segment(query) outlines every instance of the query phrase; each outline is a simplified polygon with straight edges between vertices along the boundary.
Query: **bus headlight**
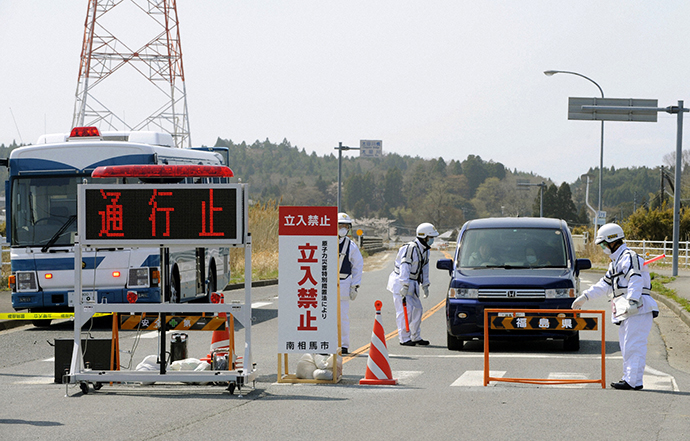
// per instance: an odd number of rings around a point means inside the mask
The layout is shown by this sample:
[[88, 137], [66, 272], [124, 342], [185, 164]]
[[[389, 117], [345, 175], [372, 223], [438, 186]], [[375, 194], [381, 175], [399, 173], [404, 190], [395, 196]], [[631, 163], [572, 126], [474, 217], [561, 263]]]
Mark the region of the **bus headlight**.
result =
[[144, 267], [142, 268], [130, 268], [129, 271], [128, 282], [127, 287], [149, 287], [149, 267]]
[[34, 291], [34, 292], [38, 290], [37, 283], [37, 277], [35, 272], [29, 271], [31, 272], [16, 272], [16, 282], [17, 292], [26, 291]]
[[575, 298], [575, 292], [574, 288], [559, 288], [557, 289], [545, 289], [545, 298]]

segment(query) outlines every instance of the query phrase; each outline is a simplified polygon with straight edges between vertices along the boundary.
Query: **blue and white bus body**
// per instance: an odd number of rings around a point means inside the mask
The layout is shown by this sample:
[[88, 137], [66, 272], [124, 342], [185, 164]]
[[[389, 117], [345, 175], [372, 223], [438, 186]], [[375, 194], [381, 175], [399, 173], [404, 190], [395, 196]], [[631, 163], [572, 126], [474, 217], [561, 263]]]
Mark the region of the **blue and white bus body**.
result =
[[[74, 286], [74, 239], [77, 229], [77, 183], [116, 183], [115, 179], [90, 178], [92, 172], [97, 166], [150, 164], [226, 165], [223, 156], [214, 150], [174, 148], [171, 135], [153, 132], [105, 132], [96, 137], [70, 138], [66, 135], [43, 135], [37, 144], [16, 149], [8, 157], [9, 179], [6, 183], [7, 240], [11, 245], [11, 268], [14, 279], [12, 290], [13, 309], [34, 312], [66, 311], [72, 306]], [[97, 302], [127, 303], [127, 291], [135, 291], [139, 302], [161, 302], [160, 269], [160, 248], [130, 248], [84, 249], [82, 263], [82, 291], [92, 294]], [[229, 248], [191, 248], [178, 247], [170, 249], [170, 273], [171, 289], [165, 301], [187, 301], [207, 296], [209, 292], [224, 288], [230, 279]]]

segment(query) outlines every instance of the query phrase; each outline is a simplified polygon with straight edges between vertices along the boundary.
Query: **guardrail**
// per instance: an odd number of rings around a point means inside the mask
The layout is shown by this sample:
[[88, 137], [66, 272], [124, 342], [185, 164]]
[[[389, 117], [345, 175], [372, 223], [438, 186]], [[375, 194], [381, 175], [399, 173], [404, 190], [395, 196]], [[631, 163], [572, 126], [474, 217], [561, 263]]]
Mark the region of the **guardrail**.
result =
[[379, 237], [372, 237], [360, 236], [358, 241], [358, 245], [360, 249], [365, 250], [368, 254], [372, 254], [386, 250], [383, 244], [383, 238]]
[[[640, 240], [630, 240], [626, 239], [625, 242], [629, 248], [636, 252], [647, 260], [648, 259], [663, 254], [667, 256], [659, 262], [671, 263], [673, 258], [673, 241], [669, 240], [662, 241]], [[684, 242], [679, 242], [678, 257], [678, 265], [690, 266], [690, 244], [689, 240]]]

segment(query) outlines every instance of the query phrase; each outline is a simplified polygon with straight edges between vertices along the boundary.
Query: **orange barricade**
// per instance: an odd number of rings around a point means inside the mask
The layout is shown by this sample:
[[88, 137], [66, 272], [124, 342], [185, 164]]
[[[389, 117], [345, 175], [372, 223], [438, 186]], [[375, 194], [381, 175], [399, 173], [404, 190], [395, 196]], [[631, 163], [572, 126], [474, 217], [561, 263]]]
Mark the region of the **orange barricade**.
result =
[[[602, 388], [605, 388], [605, 310], [574, 310], [552, 309], [511, 309], [485, 308], [484, 313], [484, 386], [487, 386], [490, 381], [497, 381], [519, 383], [542, 384], [565, 384], [588, 383], [600, 383]], [[598, 319], [593, 317], [589, 318], [579, 316], [583, 314], [599, 314], [601, 326], [601, 379], [550, 379], [493, 377], [489, 376], [489, 329], [513, 329], [518, 330], [523, 329], [536, 330], [540, 329], [547, 330], [597, 330]], [[534, 318], [555, 320], [548, 327], [532, 326], [529, 321]], [[494, 317], [490, 324], [489, 313], [502, 314]], [[546, 316], [542, 314], [557, 314], [562, 316]], [[517, 326], [512, 326], [515, 320], [520, 320]], [[570, 320], [568, 326], [564, 326], [564, 320]], [[564, 314], [570, 314], [572, 317], [565, 317]], [[501, 325], [495, 324], [496, 319]]]

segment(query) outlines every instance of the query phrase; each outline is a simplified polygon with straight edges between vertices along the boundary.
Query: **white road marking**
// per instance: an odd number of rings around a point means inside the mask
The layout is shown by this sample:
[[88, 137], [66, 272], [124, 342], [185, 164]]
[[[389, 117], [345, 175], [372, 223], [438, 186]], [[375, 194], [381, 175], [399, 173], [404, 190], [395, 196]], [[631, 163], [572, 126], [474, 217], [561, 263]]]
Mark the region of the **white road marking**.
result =
[[264, 306], [270, 305], [273, 303], [271, 302], [256, 302], [251, 304], [251, 308], [253, 309], [260, 308]]
[[[471, 371], [466, 371], [457, 379], [449, 386], [454, 387], [460, 386], [464, 387], [483, 386], [484, 382], [484, 372], [481, 370], [469, 370]], [[502, 378], [506, 373], [506, 371], [489, 371], [489, 377]]]
[[[567, 380], [587, 380], [588, 376], [584, 374], [580, 373], [566, 372], [552, 372], [548, 375], [547, 379], [552, 380], [560, 379]], [[585, 383], [577, 383], [573, 384], [562, 384], [548, 385], [549, 387], [570, 388], [583, 388], [589, 385], [595, 385], [596, 387], [600, 387], [600, 384], [592, 383], [591, 384]]]
[[54, 377], [47, 377], [42, 376], [38, 377], [30, 377], [26, 379], [17, 381], [12, 384], [23, 384], [28, 385], [32, 384], [39, 385], [50, 384], [54, 383]]
[[412, 379], [423, 374], [423, 371], [392, 371], [392, 378], [397, 380], [402, 383]]
[[[576, 359], [580, 360], [587, 359], [594, 359], [598, 360], [602, 359], [600, 355], [568, 355], [546, 354], [500, 354], [490, 354], [490, 359], [499, 358], [515, 358], [538, 359]], [[437, 355], [414, 355], [413, 358], [484, 358], [484, 353], [477, 353], [475, 354], [459, 354]], [[410, 354], [389, 354], [389, 357], [410, 358]], [[606, 355], [606, 360], [617, 359], [622, 359], [621, 355], [613, 356]]]
[[659, 371], [648, 366], [645, 366], [645, 373], [643, 376], [643, 384], [645, 390], [667, 390], [676, 392], [680, 391], [675, 379], [672, 375]]

